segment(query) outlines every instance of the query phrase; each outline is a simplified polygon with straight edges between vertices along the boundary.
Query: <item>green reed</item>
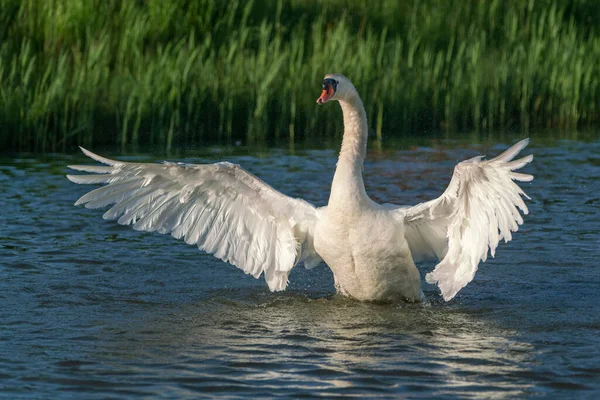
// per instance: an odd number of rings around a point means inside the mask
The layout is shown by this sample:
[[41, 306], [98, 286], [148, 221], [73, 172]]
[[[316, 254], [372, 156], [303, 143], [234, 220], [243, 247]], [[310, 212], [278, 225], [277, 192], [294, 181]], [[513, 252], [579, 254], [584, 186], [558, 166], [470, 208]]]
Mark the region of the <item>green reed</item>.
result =
[[481, 130], [549, 128], [569, 129], [596, 124], [600, 119], [600, 38], [597, 19], [587, 17], [600, 14], [600, 6], [586, 0], [489, 0], [396, 2], [390, 0], [322, 1], [310, 0], [202, 1], [178, 0], [130, 2], [114, 0], [0, 0], [0, 123], [3, 129], [0, 142], [4, 149], [63, 150], [75, 144], [147, 144], [170, 147], [239, 140], [249, 143], [274, 140], [331, 139], [342, 132], [340, 113], [314, 104], [323, 74], [342, 71], [355, 83], [364, 101], [374, 134], [378, 139], [429, 130]]

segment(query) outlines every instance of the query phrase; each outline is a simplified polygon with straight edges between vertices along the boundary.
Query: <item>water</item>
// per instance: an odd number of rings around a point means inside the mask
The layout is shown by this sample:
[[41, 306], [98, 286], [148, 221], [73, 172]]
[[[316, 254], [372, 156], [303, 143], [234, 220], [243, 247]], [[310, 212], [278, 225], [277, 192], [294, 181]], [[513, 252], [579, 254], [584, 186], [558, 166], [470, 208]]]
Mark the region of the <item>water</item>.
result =
[[[287, 292], [270, 294], [264, 281], [252, 279], [236, 269], [167, 236], [137, 232], [102, 219], [100, 211], [72, 207], [73, 202], [91, 187], [72, 184], [64, 178], [67, 164], [87, 162], [81, 155], [5, 155], [0, 161], [0, 183], [3, 208], [0, 223], [0, 396], [8, 398], [192, 398], [220, 394], [228, 397], [346, 395], [415, 398], [448, 397], [509, 398], [546, 396], [556, 398], [600, 398], [600, 269], [600, 141], [557, 141], [546, 144], [533, 141], [530, 150], [536, 158], [526, 172], [536, 174], [536, 180], [523, 186], [532, 198], [529, 217], [512, 242], [500, 246], [497, 257], [482, 265], [473, 282], [449, 303], [443, 303], [433, 286], [425, 285], [429, 305], [381, 305], [356, 303], [334, 295], [332, 275], [324, 265], [312, 270], [294, 269]], [[472, 145], [450, 142], [431, 142], [429, 146], [370, 151], [365, 169], [368, 191], [375, 200], [409, 204], [435, 197], [443, 191], [456, 161], [482, 152], [493, 156], [515, 140], [501, 144]], [[227, 159], [238, 162], [284, 192], [324, 205], [336, 160], [336, 149], [298, 150], [269, 149], [253, 152], [203, 149], [202, 159], [185, 153], [178, 157], [193, 162]], [[143, 162], [164, 159], [157, 154], [125, 157]], [[434, 265], [421, 265], [422, 276]], [[103, 154], [113, 156], [119, 153], [108, 149]]]

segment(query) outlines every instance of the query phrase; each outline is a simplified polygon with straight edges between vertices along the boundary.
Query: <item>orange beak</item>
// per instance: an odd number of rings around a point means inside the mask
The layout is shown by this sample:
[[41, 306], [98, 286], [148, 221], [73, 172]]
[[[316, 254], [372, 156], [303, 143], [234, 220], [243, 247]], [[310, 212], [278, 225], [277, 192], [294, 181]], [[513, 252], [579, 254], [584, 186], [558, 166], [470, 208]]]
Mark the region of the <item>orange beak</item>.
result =
[[332, 85], [328, 85], [327, 87], [323, 89], [321, 96], [316, 100], [317, 104], [323, 104], [330, 100], [334, 95], [335, 91]]

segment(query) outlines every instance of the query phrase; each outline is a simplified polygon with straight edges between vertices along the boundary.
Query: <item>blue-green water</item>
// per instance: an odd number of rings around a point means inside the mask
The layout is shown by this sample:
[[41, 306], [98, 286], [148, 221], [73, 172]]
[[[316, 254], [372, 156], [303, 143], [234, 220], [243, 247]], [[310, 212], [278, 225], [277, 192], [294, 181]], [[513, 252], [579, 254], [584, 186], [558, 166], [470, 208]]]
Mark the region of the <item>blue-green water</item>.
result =
[[[450, 397], [515, 398], [545, 396], [555, 398], [599, 398], [600, 386], [600, 141], [559, 141], [544, 145], [533, 140], [529, 149], [536, 159], [524, 172], [535, 174], [535, 180], [522, 186], [531, 197], [530, 214], [512, 242], [500, 246], [496, 257], [481, 266], [473, 282], [449, 303], [443, 303], [434, 287], [425, 285], [429, 305], [379, 305], [358, 303], [334, 295], [332, 275], [324, 265], [310, 271], [300, 268], [293, 270], [288, 291], [270, 294], [265, 283], [167, 236], [142, 233], [102, 220], [100, 211], [73, 207], [72, 203], [91, 187], [74, 185], [64, 178], [67, 164], [88, 162], [80, 155], [54, 155], [6, 154], [0, 158], [1, 213], [0, 220], [0, 398], [195, 398], [201, 395], [235, 397], [280, 396], [300, 397], [349, 395], [412, 398]], [[513, 143], [512, 139], [496, 146], [435, 141], [424, 147], [402, 146], [384, 151], [370, 150], [365, 168], [367, 191], [377, 201], [411, 204], [438, 196], [446, 187], [456, 161], [482, 153], [494, 155]], [[225, 159], [237, 162], [283, 192], [324, 206], [335, 165], [337, 149], [236, 151], [201, 149], [202, 157], [185, 154], [180, 158], [189, 162], [211, 162]], [[126, 160], [155, 161], [165, 157], [148, 154], [127, 156]], [[118, 151], [95, 149], [100, 154], [118, 158]], [[422, 265], [422, 275], [434, 265]]]

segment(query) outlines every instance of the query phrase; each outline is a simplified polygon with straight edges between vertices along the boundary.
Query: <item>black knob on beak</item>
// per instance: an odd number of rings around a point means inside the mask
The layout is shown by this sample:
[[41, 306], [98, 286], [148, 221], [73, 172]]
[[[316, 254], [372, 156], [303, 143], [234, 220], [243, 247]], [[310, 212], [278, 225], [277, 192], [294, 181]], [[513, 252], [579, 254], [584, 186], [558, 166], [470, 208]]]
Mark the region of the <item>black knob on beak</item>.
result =
[[326, 90], [330, 87], [332, 87], [334, 91], [334, 93], [337, 89], [337, 83], [338, 83], [335, 79], [331, 78], [327, 78], [323, 80], [322, 88], [325, 90]]

